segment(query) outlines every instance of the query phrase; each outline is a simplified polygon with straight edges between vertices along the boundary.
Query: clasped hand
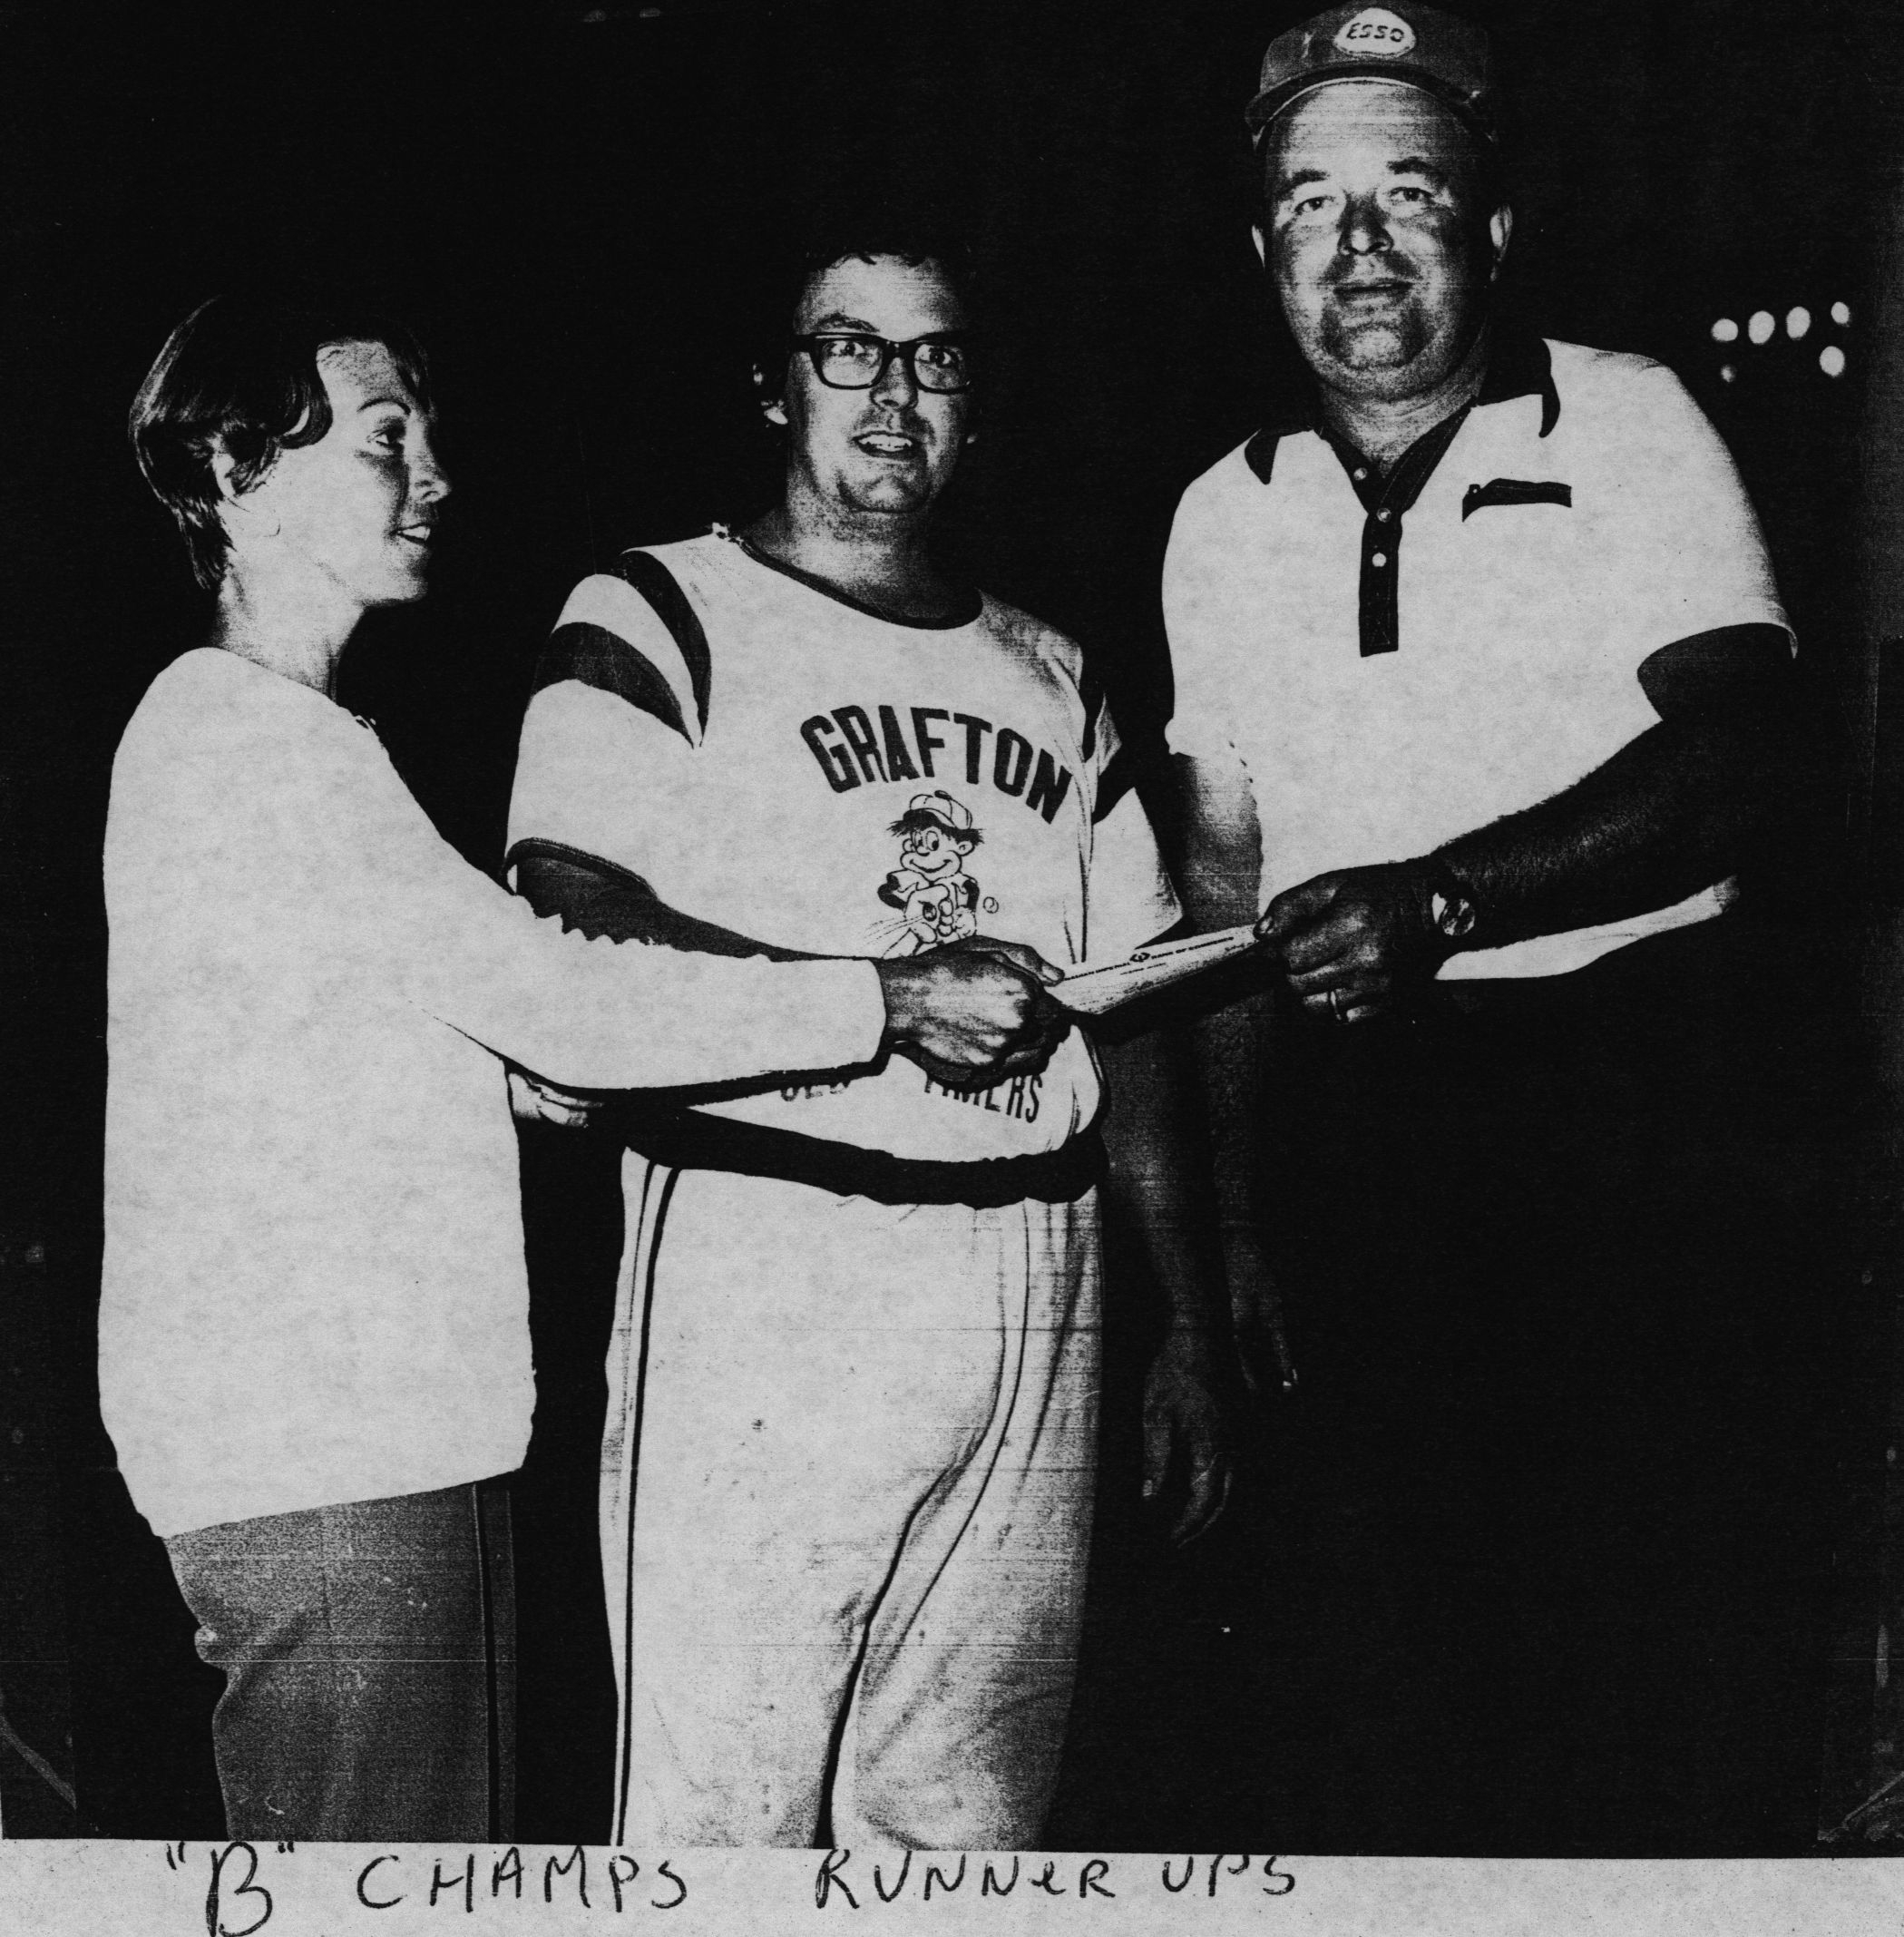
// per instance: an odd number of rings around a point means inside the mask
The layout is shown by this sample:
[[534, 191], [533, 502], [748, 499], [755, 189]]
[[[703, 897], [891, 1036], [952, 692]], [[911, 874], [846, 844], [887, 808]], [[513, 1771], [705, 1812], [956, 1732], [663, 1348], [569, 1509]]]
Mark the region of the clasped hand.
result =
[[1040, 1070], [1070, 1026], [1070, 1017], [1046, 992], [1062, 974], [1030, 947], [980, 934], [910, 956], [884, 958], [876, 964], [888, 1007], [887, 1042], [894, 1052], [918, 1063], [935, 1082], [954, 1090], [976, 1090]]
[[1433, 878], [1425, 867], [1407, 862], [1329, 872], [1278, 895], [1255, 925], [1258, 939], [1277, 962], [1304, 1013], [1323, 1021], [1356, 1022], [1391, 1012], [1425, 990], [1452, 950], [1432, 918]]

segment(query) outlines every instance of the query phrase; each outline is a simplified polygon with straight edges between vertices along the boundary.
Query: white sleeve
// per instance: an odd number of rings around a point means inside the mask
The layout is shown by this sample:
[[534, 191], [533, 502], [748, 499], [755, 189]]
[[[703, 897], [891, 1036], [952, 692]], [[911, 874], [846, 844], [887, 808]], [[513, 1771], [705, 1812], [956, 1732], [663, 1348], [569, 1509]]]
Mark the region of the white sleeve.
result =
[[1672, 372], [1657, 365], [1635, 372], [1616, 423], [1605, 426], [1603, 457], [1612, 474], [1607, 484], [1620, 529], [1615, 553], [1622, 567], [1604, 592], [1617, 614], [1617, 636], [1630, 641], [1635, 667], [1655, 651], [1681, 639], [1733, 627], [1765, 623], [1791, 631], [1777, 590], [1761, 528], [1734, 464], [1721, 437]]
[[590, 941], [544, 918], [464, 861], [438, 835], [391, 770], [392, 798], [377, 815], [376, 852], [366, 856], [366, 935], [411, 1001], [478, 1042], [566, 1088], [623, 1089], [709, 1083], [786, 1071], [834, 1070], [867, 1063], [877, 1056], [884, 1025], [884, 996], [873, 964], [853, 960], [776, 964], [761, 957], [721, 957], [634, 942]]
[[1194, 501], [1194, 485], [1174, 519], [1164, 566], [1162, 600], [1175, 695], [1167, 737], [1170, 750], [1177, 755], [1231, 762], [1238, 758], [1229, 730], [1235, 706], [1216, 640], [1203, 619], [1216, 574], [1222, 571], [1221, 548]]
[[553, 843], [613, 862], [649, 881], [665, 901], [667, 841], [657, 836], [671, 823], [670, 798], [694, 753], [678, 731], [615, 694], [578, 680], [563, 680], [533, 694], [523, 719], [508, 821], [508, 852], [512, 856], [525, 840]]
[[1085, 964], [1098, 965], [1119, 961], [1176, 924], [1181, 912], [1143, 806], [1131, 779], [1129, 757], [1121, 745], [1108, 705], [1100, 705], [1096, 724], [1092, 844], [1089, 878]]
[[672, 810], [699, 743], [704, 724], [681, 646], [648, 598], [620, 576], [600, 573], [583, 580], [570, 596], [554, 628], [522, 730], [509, 820], [509, 852], [525, 839], [551, 842], [600, 856], [644, 876], [666, 900], [668, 891], [655, 873], [669, 853]]

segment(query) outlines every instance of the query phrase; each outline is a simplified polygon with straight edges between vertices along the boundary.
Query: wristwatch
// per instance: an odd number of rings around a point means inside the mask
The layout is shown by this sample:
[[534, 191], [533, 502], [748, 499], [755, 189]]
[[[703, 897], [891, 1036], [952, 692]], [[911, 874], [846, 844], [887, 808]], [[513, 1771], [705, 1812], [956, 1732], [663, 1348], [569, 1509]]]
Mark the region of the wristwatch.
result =
[[1460, 943], [1470, 935], [1479, 922], [1480, 910], [1475, 898], [1456, 877], [1444, 861], [1431, 856], [1424, 864], [1429, 873], [1430, 890], [1428, 905], [1430, 922], [1440, 937], [1449, 943]]

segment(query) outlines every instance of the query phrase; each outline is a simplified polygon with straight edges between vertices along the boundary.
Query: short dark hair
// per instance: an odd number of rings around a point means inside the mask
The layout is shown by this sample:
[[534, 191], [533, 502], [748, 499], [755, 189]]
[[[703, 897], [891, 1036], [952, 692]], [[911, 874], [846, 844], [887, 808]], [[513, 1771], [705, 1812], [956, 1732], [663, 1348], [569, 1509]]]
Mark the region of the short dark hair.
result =
[[890, 258], [910, 268], [930, 263], [941, 272], [965, 313], [969, 330], [977, 330], [979, 287], [972, 250], [960, 227], [933, 212], [876, 204], [868, 208], [830, 210], [795, 225], [770, 267], [761, 300], [757, 361], [771, 385], [784, 366], [799, 307], [810, 282], [841, 261]]
[[224, 575], [228, 541], [219, 513], [220, 495], [211, 460], [219, 449], [233, 457], [233, 486], [242, 492], [258, 484], [282, 450], [314, 444], [330, 430], [331, 412], [317, 359], [322, 348], [348, 341], [386, 347], [420, 407], [430, 407], [428, 368], [422, 348], [404, 326], [345, 303], [299, 304], [259, 297], [220, 295], [199, 306], [171, 334], [133, 399], [127, 427], [142, 476], [179, 524], [198, 583], [214, 591]]
[[889, 826], [889, 834], [899, 836], [930, 828], [936, 829], [952, 840], [965, 843], [967, 851], [981, 844], [984, 837], [978, 828], [958, 829], [949, 826], [942, 818], [927, 809], [909, 808]]

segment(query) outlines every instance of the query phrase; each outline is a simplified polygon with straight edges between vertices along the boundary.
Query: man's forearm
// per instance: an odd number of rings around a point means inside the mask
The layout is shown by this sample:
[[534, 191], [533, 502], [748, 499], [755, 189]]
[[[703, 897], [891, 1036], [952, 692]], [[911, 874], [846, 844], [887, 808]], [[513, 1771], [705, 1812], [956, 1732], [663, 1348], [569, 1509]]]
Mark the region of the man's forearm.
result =
[[1263, 1133], [1266, 1104], [1264, 1071], [1272, 1025], [1272, 999], [1265, 991], [1196, 1021], [1188, 1029], [1188, 1060], [1205, 1100], [1216, 1216], [1225, 1247], [1239, 1236], [1262, 1240], [1268, 1222], [1262, 1200], [1264, 1172]]
[[1657, 652], [1640, 668], [1642, 687], [1662, 718], [1593, 772], [1548, 800], [1451, 840], [1432, 853], [1325, 873], [1278, 893], [1257, 927], [1304, 1013], [1316, 1020], [1353, 1024], [1418, 999], [1453, 953], [1497, 946], [1665, 909], [1733, 876], [1818, 772], [1820, 737], [1791, 667], [1786, 634], [1769, 625], [1698, 636]]
[[1240, 1370], [1224, 1261], [1214, 1233], [1207, 1158], [1196, 1089], [1180, 1039], [1154, 1032], [1105, 1051], [1113, 1089], [1105, 1130], [1111, 1159], [1107, 1193], [1123, 1208], [1166, 1307], [1164, 1333], [1146, 1376], [1142, 1413], [1145, 1497], [1156, 1499], [1179, 1475], [1183, 1498], [1171, 1515], [1170, 1536], [1177, 1543], [1196, 1537], [1221, 1511], [1233, 1479], [1232, 1434], [1225, 1395], [1235, 1391]]
[[[1189, 1026], [1178, 1056], [1197, 1080], [1205, 1101], [1218, 1224], [1226, 1244], [1238, 1233], [1260, 1234], [1261, 1128], [1264, 1113], [1263, 1059], [1268, 1048], [1271, 1004], [1266, 991], [1198, 1019]], [[1253, 793], [1239, 768], [1177, 757], [1171, 763], [1177, 793], [1172, 869], [1191, 932], [1212, 933], [1256, 919], [1263, 865], [1261, 835]]]
[[1103, 1130], [1111, 1159], [1108, 1192], [1128, 1213], [1155, 1280], [1167, 1300], [1172, 1327], [1221, 1335], [1228, 1326], [1220, 1257], [1213, 1239], [1213, 1211], [1203, 1126], [1192, 1073], [1181, 1038], [1157, 1032], [1126, 1043], [1099, 1045], [1111, 1095]]
[[[1269, 1257], [1264, 1129], [1268, 1110], [1264, 1062], [1272, 1046], [1273, 1000], [1265, 989], [1194, 1021], [1186, 1032], [1185, 1063], [1196, 1079], [1204, 1104], [1202, 1125], [1210, 1163], [1211, 1192], [1233, 1334], [1241, 1350], [1244, 1375], [1252, 1390], [1261, 1390], [1273, 1377], [1287, 1390], [1294, 1378]], [[1177, 804], [1172, 869], [1192, 932], [1216, 932], [1256, 919], [1263, 873], [1263, 840], [1253, 789], [1239, 762], [1218, 763], [1177, 758], [1173, 762]]]
[[1734, 872], [1783, 796], [1796, 760], [1786, 723], [1766, 707], [1660, 722], [1564, 793], [1444, 845], [1435, 855], [1479, 905], [1480, 921], [1462, 946], [1483, 947], [1608, 921], [1671, 905]]

